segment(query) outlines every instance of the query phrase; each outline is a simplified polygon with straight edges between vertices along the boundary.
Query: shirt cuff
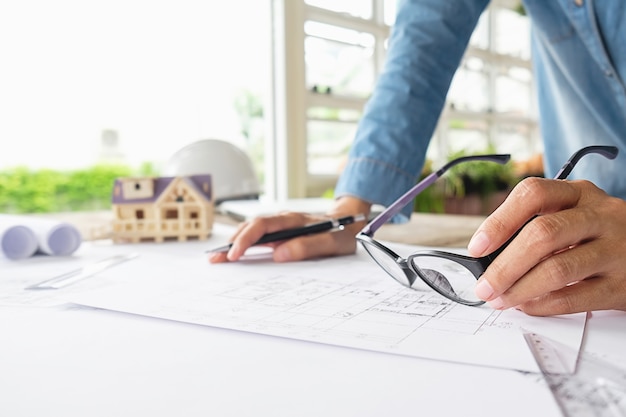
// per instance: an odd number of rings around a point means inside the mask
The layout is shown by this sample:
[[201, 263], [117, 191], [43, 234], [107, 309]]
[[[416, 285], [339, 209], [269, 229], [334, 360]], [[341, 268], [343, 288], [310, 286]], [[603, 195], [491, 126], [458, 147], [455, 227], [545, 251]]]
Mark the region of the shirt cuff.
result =
[[[416, 179], [412, 178], [397, 168], [385, 162], [369, 158], [354, 158], [349, 160], [343, 171], [335, 188], [335, 197], [348, 196], [353, 196], [373, 204], [378, 204], [388, 207], [415, 184]], [[390, 223], [404, 223], [408, 221], [413, 211], [413, 204], [411, 203], [391, 219]]]

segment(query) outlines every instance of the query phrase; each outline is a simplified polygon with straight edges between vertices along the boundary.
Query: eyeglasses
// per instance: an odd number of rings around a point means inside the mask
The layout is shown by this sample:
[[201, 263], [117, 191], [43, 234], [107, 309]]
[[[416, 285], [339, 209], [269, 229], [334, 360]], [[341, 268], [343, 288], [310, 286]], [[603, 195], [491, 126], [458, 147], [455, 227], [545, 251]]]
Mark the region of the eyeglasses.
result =
[[[468, 306], [479, 306], [485, 302], [474, 295], [474, 288], [477, 280], [498, 255], [502, 252], [515, 237], [519, 231], [500, 247], [490, 254], [479, 258], [475, 258], [454, 253], [435, 250], [425, 250], [416, 252], [404, 258], [372, 238], [377, 230], [417, 196], [421, 192], [433, 183], [454, 165], [470, 161], [488, 161], [504, 164], [510, 160], [510, 154], [493, 154], [462, 157], [449, 162], [437, 171], [427, 176], [398, 199], [363, 228], [356, 238], [372, 258], [388, 275], [401, 284], [414, 290], [423, 291], [431, 289], [451, 300]], [[609, 159], [614, 159], [618, 153], [618, 148], [611, 146], [588, 146], [574, 153], [557, 174], [554, 179], [565, 179], [583, 156], [592, 153], [599, 154]]]

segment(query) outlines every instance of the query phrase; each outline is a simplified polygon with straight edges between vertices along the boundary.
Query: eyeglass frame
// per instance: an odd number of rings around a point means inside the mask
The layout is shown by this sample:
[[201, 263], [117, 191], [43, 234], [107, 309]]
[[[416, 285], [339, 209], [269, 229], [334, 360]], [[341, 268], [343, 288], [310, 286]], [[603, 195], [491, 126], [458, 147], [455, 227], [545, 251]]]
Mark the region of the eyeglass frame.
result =
[[[537, 215], [533, 216], [502, 245], [490, 254], [477, 258], [459, 254], [437, 250], [422, 250], [414, 253], [405, 259], [373, 238], [374, 233], [423, 191], [431, 185], [453, 166], [466, 162], [475, 161], [489, 161], [504, 164], [510, 160], [510, 154], [486, 154], [461, 157], [450, 161], [438, 170], [430, 174], [410, 189], [368, 223], [356, 236], [368, 254], [382, 269], [398, 283], [411, 289], [414, 282], [419, 278], [432, 289], [441, 295], [458, 303], [470, 306], [481, 306], [485, 301], [472, 301], [454, 297], [432, 284], [430, 280], [423, 278], [418, 270], [413, 267], [412, 259], [421, 256], [431, 256], [443, 258], [457, 263], [465, 267], [478, 280], [488, 267], [519, 233], [525, 225], [534, 219]], [[566, 179], [580, 159], [589, 153], [597, 153], [609, 159], [615, 159], [618, 153], [618, 148], [614, 146], [592, 145], [580, 149], [571, 156], [554, 177], [555, 180], [562, 180]], [[376, 248], [395, 261], [407, 278], [409, 286], [397, 279], [384, 267], [380, 264], [367, 248], [367, 244]]]

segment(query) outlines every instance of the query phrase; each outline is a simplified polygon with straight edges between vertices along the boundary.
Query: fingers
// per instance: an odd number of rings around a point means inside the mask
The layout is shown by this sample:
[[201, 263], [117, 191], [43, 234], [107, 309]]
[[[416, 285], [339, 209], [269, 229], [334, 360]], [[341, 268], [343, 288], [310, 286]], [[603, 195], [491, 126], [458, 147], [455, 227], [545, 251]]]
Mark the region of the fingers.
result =
[[468, 245], [468, 251], [471, 256], [478, 257], [486, 255], [494, 251], [498, 248], [530, 219], [534, 216], [540, 214], [552, 213], [563, 209], [575, 206], [581, 197], [580, 190], [567, 182], [537, 178], [527, 178], [518, 184], [511, 192], [507, 198], [483, 223], [474, 234]]
[[608, 272], [606, 264], [602, 265], [602, 256], [599, 250], [600, 242], [595, 241], [590, 243], [580, 245], [571, 249], [565, 249], [552, 256], [547, 257], [542, 260], [525, 274], [523, 279], [519, 279], [503, 291], [498, 287], [502, 283], [497, 281], [494, 293], [489, 302], [494, 309], [503, 309], [517, 306], [527, 301], [558, 290], [582, 281], [590, 277], [600, 275], [605, 276]]
[[[210, 263], [222, 263], [228, 261], [228, 252], [216, 252], [211, 254], [210, 254], [208, 259]], [[241, 232], [247, 225], [247, 222], [241, 222], [238, 226], [230, 241], [232, 242]]]
[[[355, 197], [346, 196], [336, 200], [332, 208], [326, 216], [313, 215], [304, 213], [286, 212], [271, 216], [260, 217], [240, 225], [231, 239], [232, 246], [228, 253], [214, 253], [209, 258], [210, 263], [218, 263], [239, 260], [250, 247], [264, 234], [292, 228], [300, 227], [329, 218], [336, 218], [350, 215], [363, 214], [367, 217], [370, 210], [370, 204]], [[358, 222], [347, 226], [342, 230], [311, 235], [274, 243], [267, 245], [274, 248], [273, 255], [274, 261], [281, 262], [296, 261], [318, 257], [354, 253], [356, 249], [356, 243], [355, 236], [366, 222]]]
[[290, 229], [303, 226], [308, 223], [321, 220], [319, 217], [314, 218], [303, 213], [288, 212], [276, 216], [260, 217], [249, 222], [235, 235], [232, 246], [227, 255], [228, 259], [232, 261], [238, 260], [245, 252], [250, 247], [260, 239], [264, 234], [286, 229]]
[[[517, 228], [535, 214], [540, 214], [523, 227], [519, 233], [491, 264], [477, 283], [476, 294], [496, 309], [516, 307], [530, 314], [539, 315], [561, 314], [598, 309], [626, 309], [626, 260], [623, 254], [626, 249], [626, 202], [609, 196], [588, 181], [574, 181], [534, 180], [528, 182], [487, 219], [474, 237], [476, 241], [472, 253], [490, 253], [510, 237], [516, 229], [507, 225], [506, 221], [514, 222]], [[539, 197], [545, 202], [537, 202]], [[521, 204], [524, 199], [529, 204]]]
[[[600, 231], [598, 222], [585, 210], [566, 210], [557, 213], [540, 216], [525, 225], [519, 234], [493, 262], [477, 283], [476, 293], [479, 298], [490, 302], [494, 308], [507, 308], [516, 305], [496, 299], [506, 291], [513, 291], [513, 287], [523, 275], [526, 281], [539, 274], [543, 277], [542, 283], [536, 291], [547, 291], [557, 289], [548, 285], [564, 286], [573, 281], [585, 278], [591, 272], [584, 269], [589, 266], [597, 267], [598, 259], [575, 258], [571, 256], [571, 251], [562, 252], [569, 247], [598, 235]], [[575, 254], [587, 254], [589, 258], [594, 256], [590, 244], [579, 247]], [[528, 294], [529, 287], [522, 287], [522, 294], [529, 298], [540, 294]], [[515, 302], [523, 301], [516, 297]], [[546, 275], [550, 278], [548, 283]]]
[[356, 248], [356, 243], [355, 236], [363, 226], [363, 223], [349, 225], [342, 230], [335, 231], [328, 233], [322, 233], [289, 240], [282, 243], [275, 247], [273, 255], [273, 260], [277, 262], [284, 262], [297, 261], [321, 257], [350, 254], [355, 252]]
[[[227, 253], [214, 253], [209, 258], [210, 263], [217, 263], [229, 261], [235, 261], [241, 258], [247, 249], [259, 240], [264, 234], [282, 230], [300, 227], [313, 222], [319, 221], [322, 217], [309, 215], [303, 213], [287, 212], [272, 216], [264, 216], [256, 218], [248, 222], [241, 223], [234, 234], [231, 238], [232, 246]], [[273, 244], [270, 246], [277, 246], [277, 244]]]
[[620, 276], [612, 275], [589, 278], [585, 280], [553, 292], [542, 295], [517, 306], [518, 309], [530, 315], [543, 316], [602, 310], [626, 310], [626, 301], [624, 297], [626, 290], [624, 279]]
[[[274, 262], [284, 262], [297, 261], [325, 256], [342, 255], [354, 253], [356, 246], [355, 234], [363, 227], [363, 222], [347, 226], [342, 230], [305, 236], [271, 244], [275, 248], [272, 255]], [[274, 224], [275, 218], [257, 219], [242, 229], [233, 242], [231, 250], [227, 253], [214, 253], [209, 258], [210, 263], [218, 263], [239, 260], [245, 252], [259, 238], [254, 236], [260, 236], [265, 233], [272, 231], [272, 228], [268, 228], [268, 224]], [[297, 227], [306, 223], [299, 223], [295, 226], [289, 222], [279, 222], [284, 225], [291, 224], [276, 230], [283, 230], [287, 228]], [[267, 230], [267, 232], [259, 234], [259, 230]]]

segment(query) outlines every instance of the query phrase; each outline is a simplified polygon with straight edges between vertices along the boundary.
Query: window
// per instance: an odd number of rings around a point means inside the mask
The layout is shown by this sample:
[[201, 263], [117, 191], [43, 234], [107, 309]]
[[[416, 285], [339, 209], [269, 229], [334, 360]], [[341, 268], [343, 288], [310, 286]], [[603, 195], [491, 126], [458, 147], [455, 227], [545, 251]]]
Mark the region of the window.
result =
[[[383, 64], [387, 39], [395, 14], [395, 1], [375, 0], [334, 1], [322, 0], [276, 1], [280, 11], [273, 25], [290, 34], [289, 38], [276, 36], [278, 53], [281, 57], [275, 78], [279, 93], [275, 95], [277, 109], [284, 109], [285, 120], [275, 119], [277, 176], [276, 187], [286, 197], [318, 196], [333, 188], [354, 136], [364, 103], [371, 92]], [[517, 10], [518, 2], [499, 0], [492, 3], [481, 17], [461, 65], [453, 80], [445, 108], [428, 151], [428, 158], [439, 161], [458, 151], [481, 152], [493, 146], [498, 152], [511, 152], [514, 157], [525, 158], [538, 150], [539, 144], [533, 97], [528, 19]]]
[[277, 84], [276, 109], [285, 109], [284, 119], [280, 120], [280, 113], [276, 114], [275, 125], [277, 141], [275, 154], [277, 167], [275, 187], [278, 197], [297, 197], [318, 196], [333, 188], [353, 139], [362, 109], [371, 91], [383, 64], [385, 45], [395, 13], [395, 0], [345, 1], [314, 0], [292, 1], [276, 1], [274, 27], [290, 36], [276, 36], [278, 59], [275, 78]]
[[446, 108], [439, 123], [435, 137], [429, 149], [429, 156], [435, 160], [444, 160], [449, 154], [462, 151], [479, 152], [492, 148], [499, 152], [511, 153], [514, 159], [527, 159], [540, 150], [541, 146], [536, 119], [530, 57], [530, 31], [528, 19], [519, 9], [519, 5], [513, 1], [494, 1], [483, 14], [472, 37], [461, 66], [455, 75], [448, 95]]

